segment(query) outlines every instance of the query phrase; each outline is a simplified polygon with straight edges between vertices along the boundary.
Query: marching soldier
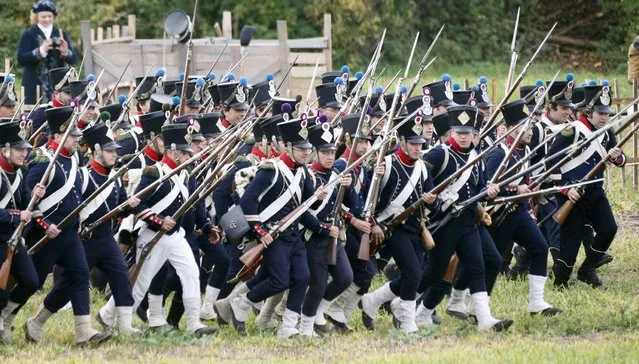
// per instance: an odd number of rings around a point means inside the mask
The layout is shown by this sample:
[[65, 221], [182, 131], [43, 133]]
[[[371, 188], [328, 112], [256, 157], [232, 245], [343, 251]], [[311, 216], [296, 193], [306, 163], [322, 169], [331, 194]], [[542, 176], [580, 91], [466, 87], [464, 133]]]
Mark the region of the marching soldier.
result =
[[[265, 279], [258, 275], [247, 282], [248, 293], [237, 296], [231, 302], [231, 307], [234, 325], [239, 332], [244, 331], [249, 309], [258, 303], [289, 288], [289, 293], [286, 310], [283, 316], [283, 321], [277, 333], [278, 337], [287, 338], [299, 334], [296, 328], [309, 278], [309, 270], [307, 262], [305, 246], [300, 236], [296, 222], [280, 233], [275, 240], [268, 232], [269, 227], [279, 221], [314, 193], [319, 200], [326, 198], [327, 192], [322, 186], [313, 193], [313, 187], [305, 166], [313, 146], [308, 142], [307, 120], [296, 119], [278, 124], [279, 132], [287, 146], [287, 150], [271, 163], [262, 163], [258, 172], [240, 199], [240, 204], [247, 220], [259, 238], [259, 242], [268, 248], [264, 251], [264, 262], [267, 275]], [[315, 234], [326, 237], [337, 237], [339, 232], [336, 226], [322, 225], [307, 211], [300, 220], [303, 225]]]
[[[480, 221], [487, 221], [488, 214], [475, 205], [472, 209], [465, 209], [438, 230], [433, 237], [437, 244], [429, 253], [428, 261], [420, 285], [420, 291], [424, 292], [429, 287], [442, 281], [452, 255], [456, 253], [460, 261], [471, 274], [470, 289], [472, 302], [478, 322], [479, 330], [493, 329], [498, 331], [508, 329], [512, 324], [513, 320], [498, 320], [490, 313], [482, 251], [482, 242], [477, 226]], [[451, 107], [448, 110], [451, 133], [448, 143], [431, 149], [424, 157], [430, 171], [441, 171], [434, 180], [438, 184], [476, 156], [477, 152], [472, 143], [474, 129], [479, 128], [476, 124], [478, 109], [472, 106], [464, 105]], [[450, 208], [453, 203], [468, 200], [486, 188], [488, 198], [496, 197], [500, 189], [495, 185], [486, 185], [484, 173], [477, 164], [470, 168], [440, 194], [441, 211], [445, 213], [454, 213]], [[417, 310], [416, 321], [418, 326], [432, 324], [432, 314], [441, 297], [427, 295]]]
[[[434, 187], [425, 164], [420, 160], [422, 145], [425, 141], [422, 136], [422, 118], [420, 114], [403, 124], [397, 131], [400, 146], [394, 154], [385, 157], [385, 171], [383, 177], [375, 216], [377, 223], [372, 229], [371, 238], [379, 246], [385, 239], [385, 234], [380, 225], [389, 221], [415, 202], [420, 199], [433, 209], [437, 196], [428, 192]], [[393, 308], [394, 317], [399, 321], [398, 328], [408, 334], [418, 331], [415, 320], [416, 295], [420, 279], [425, 248], [420, 238], [420, 231], [425, 228], [427, 212], [421, 209], [391, 233], [387, 243], [394, 259], [401, 273], [400, 277], [386, 284], [377, 290], [362, 297], [362, 310], [364, 315], [374, 318], [379, 307], [384, 303], [400, 297], [399, 304]]]
[[[308, 252], [308, 262], [310, 273], [310, 284], [303, 305], [299, 331], [301, 335], [313, 335], [315, 329], [322, 333], [328, 333], [328, 327], [324, 315], [324, 311], [332, 301], [344, 291], [353, 282], [353, 272], [343, 246], [338, 242], [336, 248], [336, 265], [329, 265], [326, 260], [328, 249], [329, 239], [306, 231], [304, 237], [307, 242]], [[333, 142], [334, 134], [325, 116], [319, 117], [320, 123], [309, 128], [309, 140], [318, 153], [316, 159], [311, 165], [311, 174], [314, 179], [313, 184], [317, 187], [325, 184], [336, 175], [334, 168], [336, 146]], [[321, 223], [328, 224], [332, 223], [330, 216], [336, 201], [338, 185], [327, 191], [329, 196], [316, 208], [309, 210]], [[345, 201], [347, 206], [355, 206], [359, 203], [357, 194], [351, 186], [351, 176], [347, 175], [342, 181], [342, 185], [347, 189]], [[328, 277], [329, 273], [332, 279], [328, 285]]]
[[[205, 83], [204, 79], [200, 77], [195, 80], [189, 80], [187, 83], [185, 108], [184, 111], [184, 115], [195, 114], [199, 113], [203, 106], [202, 102], [204, 101], [204, 89]], [[184, 82], [178, 82], [176, 85], [176, 95], [181, 97]]]
[[[518, 201], [513, 210], [507, 206], [495, 206], [493, 217], [502, 214], [507, 214], [502, 224], [489, 229], [494, 239], [499, 252], [502, 254], [512, 240], [527, 250], [530, 267], [528, 276], [529, 292], [529, 302], [528, 309], [531, 314], [541, 314], [545, 316], [554, 316], [562, 311], [557, 308], [553, 307], [544, 300], [544, 292], [547, 270], [548, 245], [538, 226], [529, 212], [531, 206], [527, 200]], [[529, 110], [524, 99], [519, 99], [502, 106], [501, 111], [504, 121], [509, 133], [504, 141], [488, 155], [486, 163], [487, 177], [492, 179], [498, 171], [504, 160], [508, 151], [516, 141], [517, 137], [526, 124], [516, 127], [519, 122], [528, 118]], [[532, 137], [532, 130], [527, 128], [513, 150], [512, 154], [505, 163], [506, 170], [523, 158], [529, 153], [528, 145]], [[533, 181], [526, 175], [518, 180], [514, 181], [500, 191], [500, 196], [511, 196], [531, 192], [527, 185]], [[514, 174], [529, 166], [525, 163], [511, 174]], [[511, 173], [502, 176], [499, 178], [508, 178]]]
[[[215, 329], [202, 324], [199, 317], [200, 311], [199, 276], [198, 269], [180, 221], [175, 221], [171, 217], [188, 198], [194, 189], [194, 183], [188, 181], [188, 172], [184, 169], [163, 183], [150, 195], [144, 198], [134, 210], [142, 227], [137, 242], [138, 259], [144, 247], [160, 230], [165, 232], [143, 265], [133, 288], [134, 308], [138, 307], [153, 278], [167, 261], [176, 269], [182, 286], [182, 296], [187, 322], [187, 331], [198, 337], [215, 333]], [[136, 192], [141, 190], [163, 175], [178, 167], [182, 163], [189, 159], [192, 150], [186, 140], [188, 124], [170, 124], [162, 127], [162, 138], [166, 145], [162, 161], [145, 168], [139, 185]], [[210, 235], [212, 228], [210, 223], [201, 227], [204, 235]], [[165, 322], [153, 326], [160, 327], [168, 325], [160, 311], [161, 318], [155, 316], [153, 320]], [[151, 295], [149, 295], [149, 306], [151, 307]]]
[[[353, 188], [357, 195], [358, 203], [350, 207], [348, 212], [345, 216], [347, 222], [345, 250], [350, 261], [354, 277], [353, 282], [325, 311], [327, 317], [336, 329], [342, 332], [348, 332], [353, 330], [346, 324], [362, 297], [369, 289], [376, 270], [373, 260], [366, 261], [358, 259], [359, 246], [362, 234], [370, 232], [370, 224], [364, 220], [363, 213], [366, 198], [370, 184], [370, 177], [366, 166], [360, 164], [351, 174]], [[358, 125], [361, 114], [356, 113], [347, 115], [342, 118], [342, 133], [346, 147], [344, 153], [335, 163], [335, 168], [339, 171], [343, 171], [347, 166], [347, 162], [352, 152], [355, 160], [366, 153], [371, 147], [372, 136], [368, 125], [358, 131]], [[357, 135], [360, 141], [355, 145], [352, 144]]]
[[[568, 283], [583, 236], [583, 228], [586, 222], [590, 222], [596, 234], [589, 247], [586, 248], [586, 258], [578, 271], [578, 279], [594, 287], [599, 287], [603, 284], [596, 271], [601, 258], [611, 244], [616, 234], [617, 226], [608, 200], [601, 181], [589, 185], [581, 192], [575, 188], [565, 191], [557, 196], [558, 207], [569, 200], [576, 204], [560, 228], [561, 248], [557, 262], [554, 266], [555, 286], [568, 287]], [[547, 155], [553, 155], [567, 146], [589, 137], [595, 131], [605, 126], [612, 111], [609, 105], [611, 101], [610, 87], [605, 80], [602, 85], [584, 87], [585, 96], [581, 106], [584, 112], [580, 119], [571, 123], [572, 127], [557, 136]], [[600, 161], [605, 158], [618, 167], [625, 165], [626, 158], [620, 148], [616, 147], [617, 142], [613, 131], [609, 130], [592, 142], [592, 146], [582, 149], [578, 155], [561, 167], [561, 183], [566, 184], [580, 180]], [[603, 170], [598, 172], [594, 178], [603, 178]]]
[[86, 80], [71, 81], [69, 85], [70, 87], [71, 98], [74, 100], [79, 100], [79, 105], [84, 105], [88, 99], [87, 107], [82, 119], [78, 120], [78, 128], [82, 130], [89, 125], [98, 121], [99, 111], [98, 112], [99, 105], [97, 101], [97, 94], [98, 92], [97, 87], [90, 95], [90, 83], [95, 81], [95, 75], [89, 74]]
[[[63, 227], [56, 226], [82, 202], [81, 186], [83, 182], [76, 160], [71, 156], [77, 149], [78, 138], [82, 133], [73, 125], [69, 125], [74, 111], [72, 107], [61, 107], [46, 110], [46, 114], [49, 130], [49, 140], [46, 146], [39, 147], [35, 152], [25, 181], [31, 189], [41, 180], [53, 155], [58, 148], [62, 148], [59, 158], [55, 161], [54, 168], [48, 183], [46, 194], [38, 204], [38, 208], [42, 213], [28, 229], [26, 236], [27, 242], [33, 244], [45, 236], [52, 240], [38, 252], [33, 255], [33, 260], [39, 279], [38, 289], [42, 286], [55, 263], [63, 268], [62, 279], [56, 282], [52, 291], [48, 294], [36, 315], [28, 320], [25, 325], [25, 336], [28, 341], [41, 342], [44, 337], [44, 324], [62, 305], [57, 305], [54, 292], [68, 285], [74, 313], [76, 335], [75, 340], [77, 345], [96, 344], [110, 339], [110, 334], [97, 331], [92, 328], [89, 312], [89, 271], [83, 245], [78, 233], [78, 217], [73, 218], [70, 223]], [[28, 297], [28, 288], [18, 283], [13, 292], [24, 303]], [[73, 127], [68, 137], [61, 145], [63, 136], [68, 127]]]
[[[5, 262], [9, 240], [20, 222], [29, 223], [32, 218], [32, 212], [25, 209], [29, 202], [30, 192], [23, 177], [25, 163], [30, 145], [20, 136], [21, 132], [19, 122], [2, 118], [0, 122], [0, 143], [2, 150], [0, 157], [0, 224], [0, 262]], [[10, 273], [24, 289], [26, 298], [36, 292], [39, 285], [38, 276], [32, 261], [27, 252], [21, 240], [15, 247], [10, 268]], [[0, 291], [0, 305], [2, 309], [0, 313], [0, 343], [8, 343], [15, 314], [13, 310], [27, 302], [20, 300], [8, 290]], [[31, 192], [39, 198], [43, 198], [45, 191], [44, 186], [37, 184]]]
[[[131, 287], [128, 277], [128, 270], [123, 255], [113, 237], [112, 226], [105, 224], [94, 231], [91, 237], [84, 241], [84, 250], [89, 270], [95, 267], [106, 274], [115, 300], [118, 326], [121, 332], [130, 334], [139, 332], [131, 326], [133, 300], [131, 294]], [[107, 134], [107, 126], [101, 123], [86, 129], [83, 138], [89, 145], [92, 153], [92, 159], [89, 167], [80, 168], [82, 179], [81, 190], [84, 198], [88, 198], [98, 187], [106, 182], [109, 177], [110, 169], [114, 166], [117, 156], [115, 150], [119, 147]], [[127, 199], [126, 193], [120, 181], [116, 181], [108, 186], [98, 197], [91, 201], [79, 214], [79, 220], [84, 223], [91, 222], [96, 220]], [[61, 281], [57, 283], [45, 302], [48, 310], [56, 312], [66, 305], [70, 298], [73, 282], [64, 272]], [[129, 202], [132, 207], [137, 203], [138, 199], [132, 198]], [[98, 311], [97, 317], [99, 322], [104, 323]]]
[[217, 84], [217, 89], [223, 111], [224, 118], [220, 122], [223, 128], [219, 130], [224, 131], [232, 125], [236, 125], [242, 120], [243, 120], [249, 107], [248, 100], [249, 95], [248, 80], [242, 77], [239, 82], [235, 80], [235, 75], [230, 73], [227, 77], [228, 82], [220, 83]]

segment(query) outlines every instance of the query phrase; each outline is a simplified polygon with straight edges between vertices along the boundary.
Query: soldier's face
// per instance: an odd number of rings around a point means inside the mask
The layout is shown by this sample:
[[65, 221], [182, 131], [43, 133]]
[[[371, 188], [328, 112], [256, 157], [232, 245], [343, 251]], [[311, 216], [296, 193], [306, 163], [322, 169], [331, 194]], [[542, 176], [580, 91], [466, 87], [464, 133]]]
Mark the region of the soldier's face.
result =
[[292, 156], [295, 162], [300, 165], [306, 164], [312, 151], [312, 148], [301, 148], [293, 147], [292, 150]]
[[244, 117], [247, 111], [243, 110], [239, 110], [231, 108], [229, 108], [229, 110], [225, 112], [225, 116], [227, 121], [232, 124], [236, 124], [240, 122]]
[[190, 145], [191, 145], [191, 147], [195, 153], [200, 153], [198, 152], [202, 151], [204, 145], [204, 141], [192, 141]]
[[138, 104], [142, 112], [145, 113], [149, 112], [150, 106], [150, 99], [148, 99]]
[[423, 132], [422, 134], [424, 138], [428, 140], [431, 139], [432, 139], [433, 135], [434, 129], [433, 123], [429, 122], [425, 122], [427, 123], [423, 123]]
[[70, 93], [59, 91], [58, 92], [54, 92], [54, 95], [57, 100], [61, 103], [65, 105], [67, 105], [70, 103], [71, 99], [71, 97]]
[[[520, 144], [526, 145], [530, 144], [533, 135], [533, 131], [532, 128], [527, 128], [523, 134], [520, 140]], [[525, 125], [523, 125], [514, 129], [510, 132], [510, 136], [514, 138], [516, 138], [521, 131], [524, 126]]]
[[183, 163], [190, 159], [191, 155], [191, 154], [187, 152], [182, 150], [178, 150], [177, 153], [177, 162], [181, 164], [182, 163]]
[[399, 144], [405, 154], [412, 160], [416, 160], [420, 158], [422, 148], [422, 144], [420, 143], [413, 143], [409, 142], [403, 141]]
[[364, 139], [360, 140], [359, 141], [355, 151], [356, 155], [361, 156], [368, 152], [368, 151], [370, 148], [370, 143], [368, 140]]
[[[64, 146], [65, 150], [66, 148], [72, 155], [77, 149], [77, 148], [79, 137], [77, 136], [69, 135], [65, 141]], [[58, 134], [56, 135], [60, 135], [61, 138], [63, 134]]]
[[113, 167], [115, 164], [117, 157], [117, 152], [114, 150], [103, 150], [102, 153], [102, 163], [104, 167], [109, 168]]
[[[15, 148], [11, 147], [10, 150], [9, 160], [13, 166], [17, 167], [21, 167], [24, 165], [26, 158], [28, 154], [28, 149], [26, 148]], [[4, 155], [5, 150], [4, 147], [2, 150]]]
[[549, 114], [550, 118], [554, 121], [563, 122], [569, 121], [572, 114], [572, 110], [568, 107], [560, 105], [556, 105], [556, 107], [552, 108], [552, 106], [549, 110]]
[[453, 129], [452, 133], [452, 137], [460, 147], [465, 149], [470, 147], [473, 137], [473, 133], [469, 132], [465, 132], [455, 131]]
[[486, 120], [486, 121], [491, 117], [491, 113], [489, 112], [491, 111], [490, 107], [486, 108], [478, 108], [478, 111], [482, 113], [484, 116], [484, 120]]
[[82, 119], [88, 122], [94, 121], [96, 118], [97, 114], [97, 110], [95, 107], [91, 106], [89, 107], [88, 107]]
[[335, 151], [318, 151], [318, 159], [320, 164], [323, 168], [328, 169], [332, 168], [335, 161]]
[[201, 109], [199, 108], [195, 108], [187, 106], [185, 106], [185, 111], [184, 115], [192, 114], [196, 114], [200, 112]]
[[605, 113], [601, 113], [597, 111], [593, 111], [592, 116], [590, 119], [592, 125], [597, 129], [599, 129], [605, 126], [609, 118], [609, 115]]
[[14, 115], [15, 111], [15, 106], [0, 106], [0, 117], [10, 118]]
[[447, 108], [443, 105], [439, 105], [434, 108], [433, 109], [433, 116], [436, 116], [447, 112]]
[[336, 109], [331, 107], [327, 107], [322, 109], [322, 113], [326, 115], [329, 122], [333, 120], [339, 111], [339, 109]]

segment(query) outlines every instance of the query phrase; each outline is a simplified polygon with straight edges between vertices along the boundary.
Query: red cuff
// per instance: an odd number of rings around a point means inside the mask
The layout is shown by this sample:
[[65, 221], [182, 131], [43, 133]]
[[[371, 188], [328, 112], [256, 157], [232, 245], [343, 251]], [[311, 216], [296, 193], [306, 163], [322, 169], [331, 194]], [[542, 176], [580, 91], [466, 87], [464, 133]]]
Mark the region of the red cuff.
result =
[[154, 223], [160, 225], [162, 224], [163, 220], [158, 217], [158, 216], [154, 214], [149, 217], [148, 218], [149, 221]]
[[561, 194], [566, 195], [567, 195], [567, 194], [569, 190], [567, 189], [562, 189], [560, 192]]
[[20, 210], [10, 209], [8, 211], [10, 215], [19, 216], [20, 214]]
[[254, 226], [254, 230], [261, 236], [264, 236], [268, 234], [267, 232], [263, 230], [261, 226], [259, 224], [255, 224]]
[[35, 222], [44, 230], [46, 231], [48, 229], [49, 225], [42, 216], [40, 216], [35, 218]]

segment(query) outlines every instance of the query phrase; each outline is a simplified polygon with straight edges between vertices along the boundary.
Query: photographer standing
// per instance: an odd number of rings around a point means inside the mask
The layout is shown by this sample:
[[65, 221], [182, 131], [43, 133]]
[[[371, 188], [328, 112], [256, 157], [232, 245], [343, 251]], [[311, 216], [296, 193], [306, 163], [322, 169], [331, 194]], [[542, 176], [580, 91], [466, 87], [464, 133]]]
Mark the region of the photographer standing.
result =
[[33, 104], [37, 102], [36, 91], [37, 86], [40, 86], [40, 94], [44, 95], [42, 103], [50, 102], [52, 93], [56, 85], [49, 84], [48, 71], [55, 68], [63, 67], [67, 64], [75, 64], [78, 58], [72, 47], [68, 34], [53, 25], [57, 15], [57, 9], [54, 3], [48, 0], [41, 0], [32, 6], [31, 20], [34, 25], [22, 34], [17, 52], [18, 62], [24, 69], [22, 83], [25, 90], [25, 104]]

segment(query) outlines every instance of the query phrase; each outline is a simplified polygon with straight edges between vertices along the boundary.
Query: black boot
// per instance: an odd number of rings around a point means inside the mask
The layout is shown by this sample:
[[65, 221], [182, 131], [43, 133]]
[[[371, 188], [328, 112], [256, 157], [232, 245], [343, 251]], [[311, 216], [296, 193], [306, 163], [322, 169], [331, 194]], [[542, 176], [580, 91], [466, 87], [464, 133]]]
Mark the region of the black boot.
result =
[[182, 301], [174, 298], [171, 305], [169, 312], [167, 316], [167, 320], [168, 324], [172, 325], [175, 329], [179, 329], [179, 324], [182, 317], [185, 311], [184, 305]]
[[604, 265], [611, 263], [613, 260], [614, 259], [612, 255], [605, 253], [601, 255], [601, 257], [597, 263], [595, 263], [595, 268], [599, 268]]
[[602, 287], [603, 283], [597, 274], [595, 265], [599, 262], [601, 258], [601, 254], [597, 254], [591, 251], [587, 251], [587, 255], [582, 265], [579, 269], [577, 273], [577, 279], [589, 285], [594, 288]]
[[567, 289], [568, 287], [568, 282], [570, 278], [570, 275], [572, 271], [572, 267], [568, 267], [563, 261], [558, 260], [553, 267], [554, 279], [554, 285], [555, 287]]
[[525, 279], [528, 273], [529, 267], [529, 258], [527, 253], [525, 249], [521, 246], [517, 245], [514, 249], [513, 255], [516, 261], [515, 265], [511, 268], [507, 274], [507, 278], [512, 280], [519, 279]]

